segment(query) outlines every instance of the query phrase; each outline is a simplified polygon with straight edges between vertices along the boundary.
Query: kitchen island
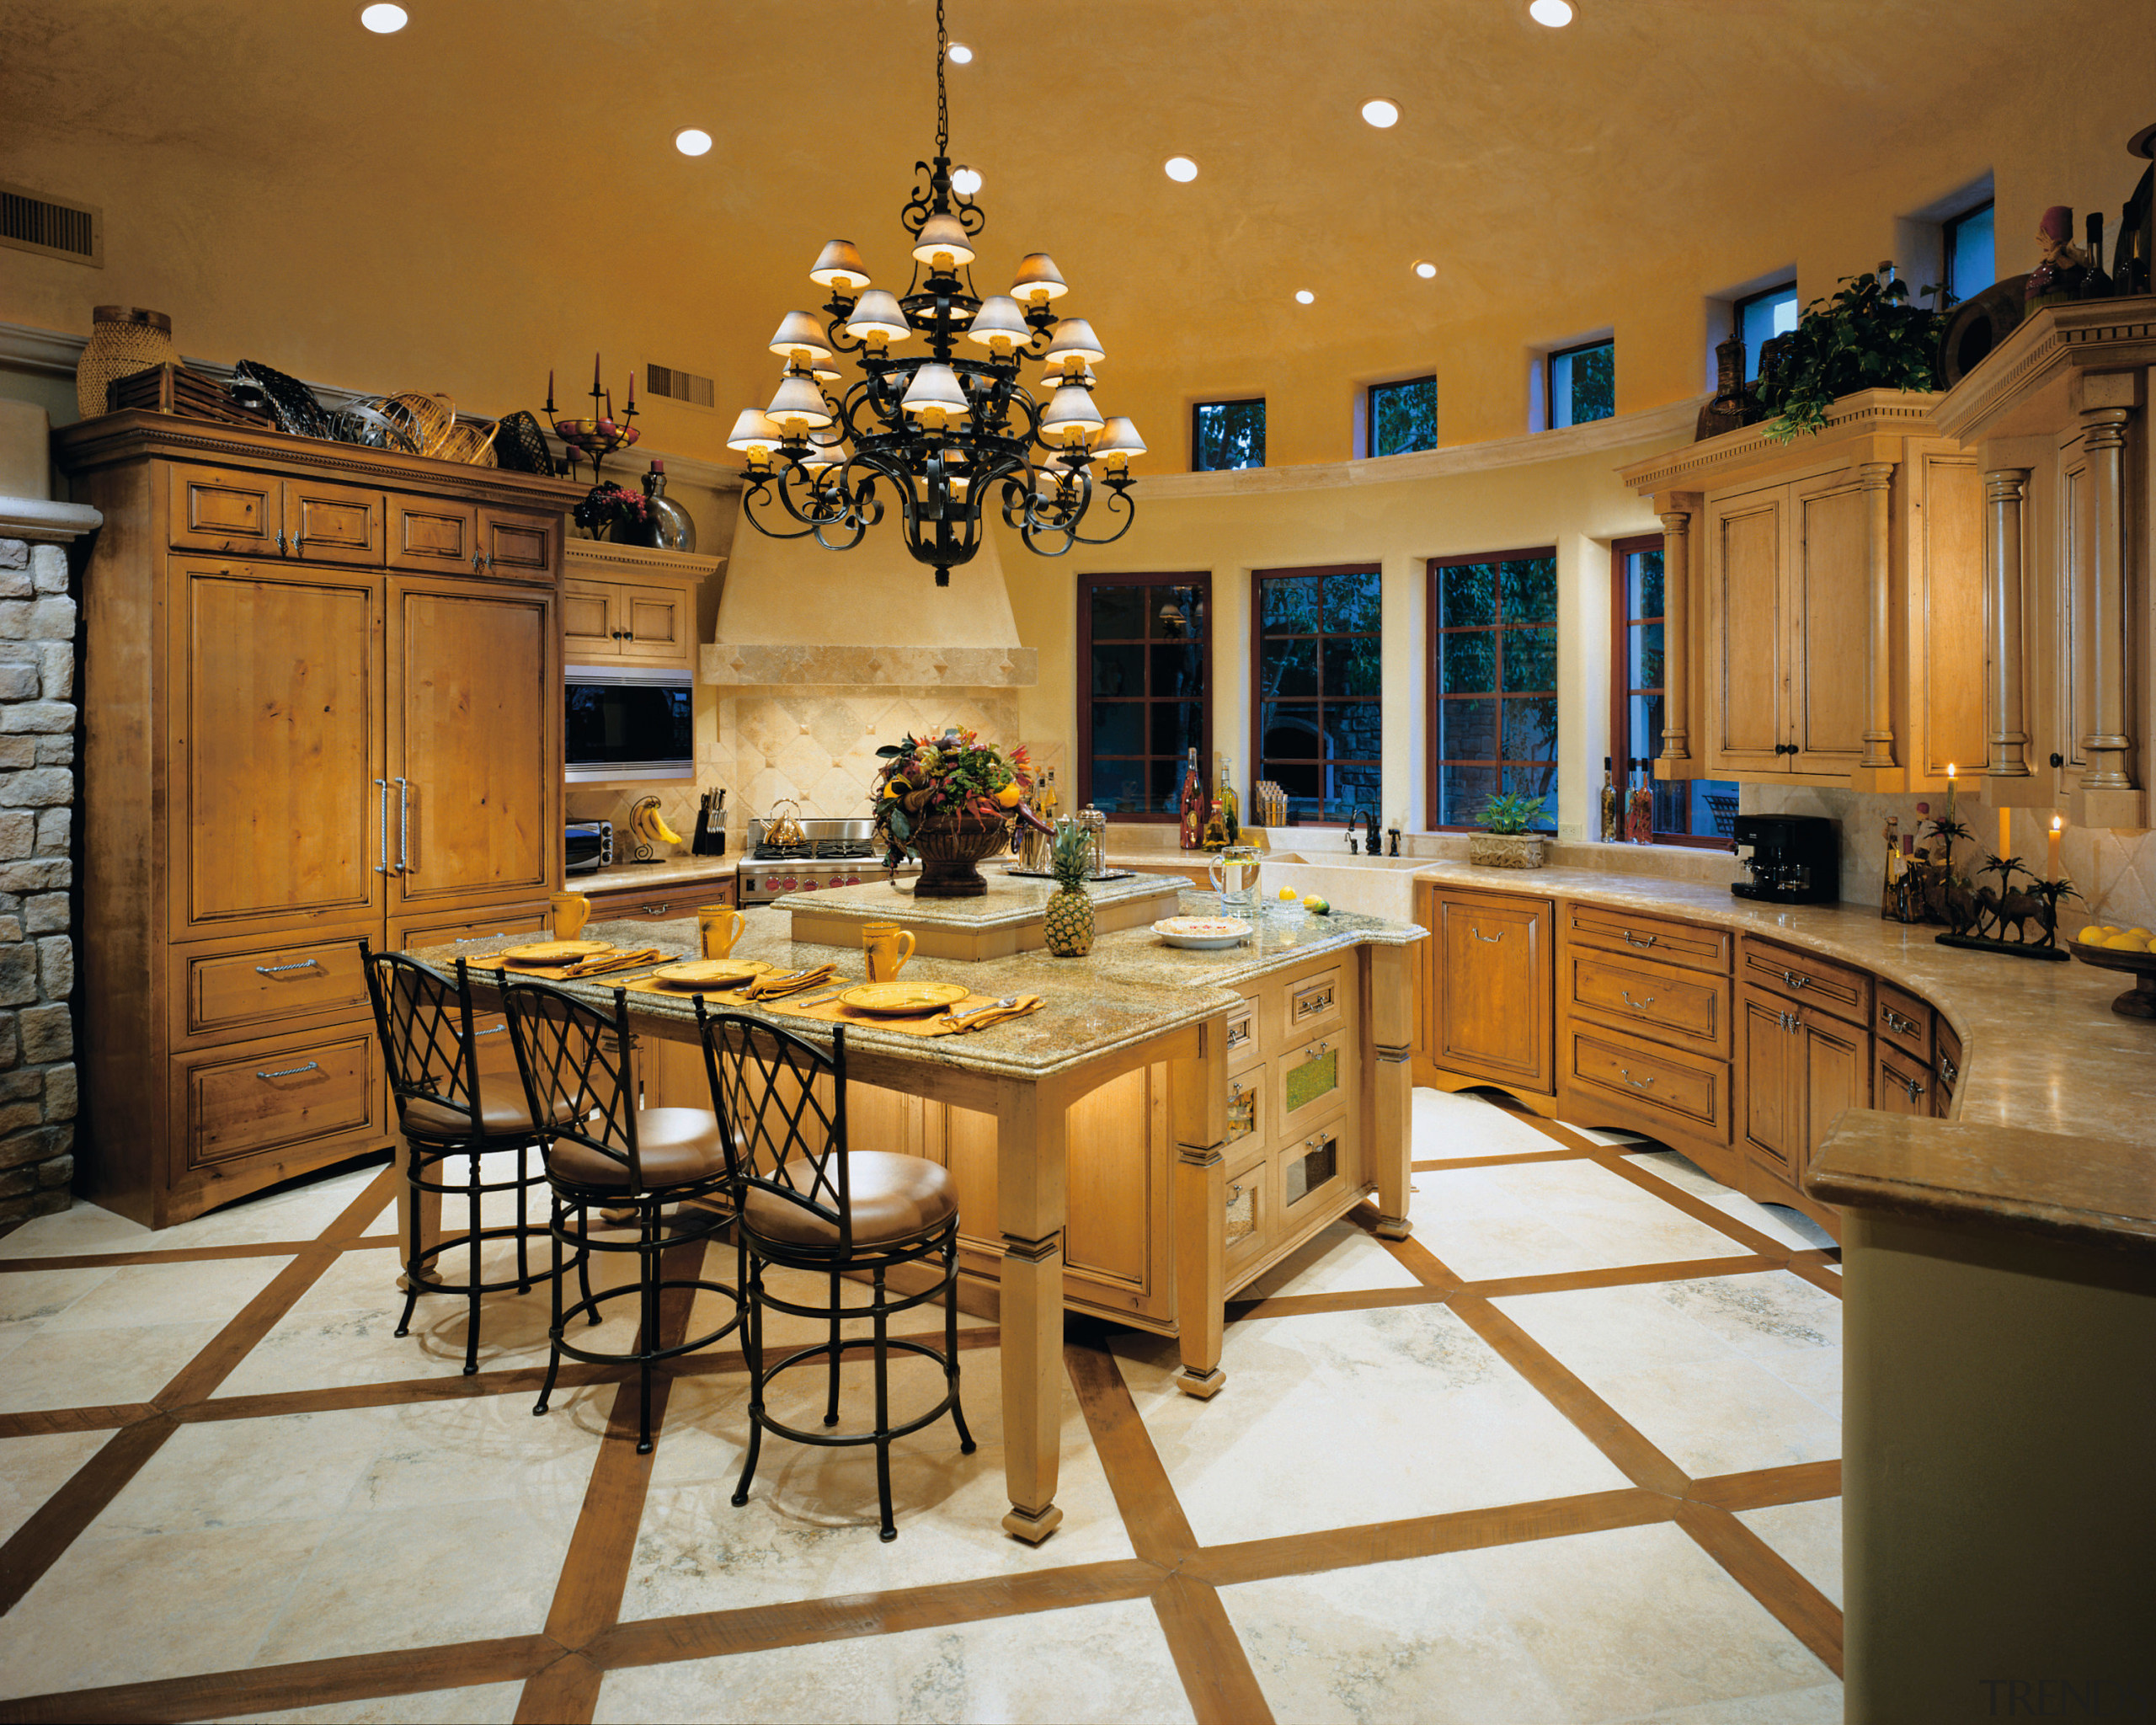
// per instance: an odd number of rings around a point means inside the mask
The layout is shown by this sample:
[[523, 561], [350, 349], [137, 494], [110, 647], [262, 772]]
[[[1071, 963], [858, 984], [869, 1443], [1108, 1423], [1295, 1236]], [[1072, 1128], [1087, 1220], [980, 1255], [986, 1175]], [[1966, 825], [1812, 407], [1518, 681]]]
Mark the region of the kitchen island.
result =
[[[1345, 1212], [1374, 1194], [1380, 1233], [1408, 1233], [1409, 1055], [1416, 1012], [1411, 951], [1422, 929], [1372, 917], [1266, 915], [1244, 944], [1218, 953], [1171, 949], [1144, 927], [1103, 933], [1087, 958], [1064, 960], [1033, 949], [976, 962], [916, 958], [907, 979], [953, 981], [989, 996], [1039, 994], [1042, 1010], [974, 1033], [931, 1038], [864, 1023], [846, 1033], [852, 1141], [927, 1156], [949, 1167], [960, 1192], [961, 1267], [977, 1295], [994, 1295], [1001, 1329], [1009, 1532], [1032, 1543], [1047, 1538], [1063, 1519], [1054, 1503], [1064, 1311], [1081, 1310], [1178, 1338], [1181, 1389], [1200, 1399], [1219, 1393], [1225, 1300]], [[843, 982], [865, 979], [860, 948], [796, 940], [764, 917], [734, 952], [787, 970], [831, 961]], [[634, 991], [627, 996], [647, 1064], [690, 1048], [697, 1033], [689, 1001]], [[1038, 884], [993, 876], [985, 898], [921, 905], [921, 916], [995, 923], [1047, 895]], [[812, 908], [823, 918], [850, 910], [907, 924], [915, 911], [909, 888], [879, 883], [818, 893]], [[598, 923], [592, 937], [688, 953], [693, 928]], [[430, 948], [414, 955], [436, 966], [499, 949], [499, 941]], [[822, 1044], [825, 1025], [744, 1003], [738, 1007]], [[1189, 892], [1181, 907], [1191, 914], [1218, 911], [1216, 898]], [[611, 1000], [611, 978], [572, 986], [590, 999]]]

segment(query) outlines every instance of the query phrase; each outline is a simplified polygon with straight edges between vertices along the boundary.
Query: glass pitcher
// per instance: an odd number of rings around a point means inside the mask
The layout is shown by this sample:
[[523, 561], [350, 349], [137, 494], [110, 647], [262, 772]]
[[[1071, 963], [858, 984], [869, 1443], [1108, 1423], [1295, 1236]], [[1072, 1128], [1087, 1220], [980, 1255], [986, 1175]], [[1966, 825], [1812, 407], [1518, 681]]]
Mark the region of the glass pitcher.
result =
[[1210, 879], [1225, 911], [1246, 911], [1255, 906], [1262, 852], [1251, 846], [1232, 845], [1223, 849], [1209, 863]]

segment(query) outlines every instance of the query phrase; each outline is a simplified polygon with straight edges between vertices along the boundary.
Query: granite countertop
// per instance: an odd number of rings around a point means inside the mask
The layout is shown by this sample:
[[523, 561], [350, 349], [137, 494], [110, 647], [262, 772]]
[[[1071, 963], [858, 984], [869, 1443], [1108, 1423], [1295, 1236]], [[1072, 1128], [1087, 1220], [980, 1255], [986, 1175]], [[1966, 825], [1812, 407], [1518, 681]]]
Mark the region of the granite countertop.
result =
[[2156, 1021], [2127, 1019], [2108, 1008], [2132, 977], [2073, 963], [2043, 962], [1939, 946], [1936, 926], [1897, 924], [1859, 905], [1787, 906], [1742, 900], [1716, 886], [1579, 869], [1507, 870], [1445, 863], [1419, 870], [1413, 878], [1456, 887], [1559, 897], [1716, 924], [1859, 964], [1928, 1000], [1961, 1036], [1964, 1054], [1954, 1119], [1939, 1122], [1853, 1110], [1833, 1129], [1806, 1175], [1807, 1188], [1824, 1203], [1875, 1206], [1939, 1220], [1987, 1221], [2124, 1249], [2156, 1251]]
[[565, 889], [590, 895], [661, 887], [675, 887], [732, 878], [737, 872], [739, 859], [732, 855], [717, 857], [682, 855], [651, 863], [617, 863], [586, 874], [566, 876]]
[[[1260, 919], [1251, 942], [1218, 953], [1171, 949], [1143, 928], [1103, 935], [1088, 959], [1057, 959], [1038, 950], [979, 962], [915, 958], [905, 968], [906, 979], [957, 982], [990, 997], [1038, 992], [1046, 1002], [1040, 1012], [975, 1033], [932, 1039], [863, 1025], [848, 1027], [847, 1044], [977, 1072], [1036, 1080], [1207, 1017], [1235, 1004], [1238, 984], [1316, 955], [1366, 944], [1405, 944], [1424, 937], [1421, 927], [1340, 913], [1328, 918]], [[793, 942], [779, 918], [752, 917], [734, 953], [789, 970], [833, 961], [840, 985], [866, 980], [864, 953], [853, 948]], [[583, 933], [626, 946], [654, 946], [686, 959], [696, 952], [693, 921], [674, 923], [595, 920]], [[641, 991], [630, 996], [632, 1012], [693, 1022], [690, 1001]], [[460, 955], [499, 950], [499, 938], [421, 948], [412, 956], [445, 969]], [[824, 1040], [822, 1023], [774, 1014], [771, 1021], [812, 1040]], [[603, 976], [570, 988], [597, 1004], [609, 1001], [615, 983]], [[1182, 905], [1186, 914], [1217, 914], [1215, 896], [1187, 891]], [[753, 1002], [734, 1008], [755, 1012]]]
[[[881, 877], [857, 886], [820, 889], [812, 894], [792, 893], [772, 901], [776, 908], [862, 920], [899, 920], [910, 926], [973, 930], [997, 929], [1040, 921], [1056, 886], [1053, 881], [1011, 876], [992, 868], [984, 871], [988, 889], [985, 894], [966, 898], [921, 900], [913, 890], [919, 876], [905, 875], [894, 884]], [[1086, 889], [1097, 905], [1161, 897], [1164, 889], [1159, 877], [1139, 876], [1128, 880], [1088, 882]]]

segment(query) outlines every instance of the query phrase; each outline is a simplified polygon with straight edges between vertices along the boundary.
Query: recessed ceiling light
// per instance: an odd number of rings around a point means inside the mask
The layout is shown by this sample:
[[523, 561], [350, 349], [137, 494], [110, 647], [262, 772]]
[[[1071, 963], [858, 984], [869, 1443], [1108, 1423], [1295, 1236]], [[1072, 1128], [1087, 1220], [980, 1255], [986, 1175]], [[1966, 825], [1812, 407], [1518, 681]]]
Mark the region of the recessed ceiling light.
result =
[[1198, 171], [1197, 164], [1189, 158], [1179, 156], [1168, 159], [1165, 165], [1165, 171], [1171, 179], [1179, 182], [1187, 183], [1196, 178]]
[[403, 28], [408, 21], [407, 12], [403, 7], [390, 3], [374, 3], [365, 6], [360, 11], [360, 19], [363, 26], [371, 32], [379, 34], [393, 33]]
[[1535, 22], [1551, 28], [1563, 27], [1572, 20], [1574, 10], [1570, 0], [1529, 0], [1529, 14]]
[[980, 190], [983, 182], [979, 172], [969, 167], [961, 167], [953, 171], [952, 184], [954, 190], [964, 196], [972, 196]]
[[1382, 129], [1394, 126], [1399, 119], [1399, 109], [1395, 104], [1388, 100], [1375, 99], [1364, 104], [1361, 109], [1362, 117], [1373, 126]]
[[1438, 271], [1434, 263], [1426, 260], [1418, 260], [1412, 266], [1414, 273], [1418, 276], [1426, 280], [1433, 278]]
[[1298, 303], [1306, 305], [1314, 304], [1315, 294], [1308, 290], [1300, 290], [1296, 292], [1294, 296]]
[[974, 57], [974, 51], [967, 45], [954, 42], [947, 45], [947, 57], [951, 63], [962, 65], [970, 63]]
[[689, 157], [701, 157], [712, 147], [712, 138], [707, 131], [695, 128], [686, 128], [675, 134], [674, 145], [680, 153]]

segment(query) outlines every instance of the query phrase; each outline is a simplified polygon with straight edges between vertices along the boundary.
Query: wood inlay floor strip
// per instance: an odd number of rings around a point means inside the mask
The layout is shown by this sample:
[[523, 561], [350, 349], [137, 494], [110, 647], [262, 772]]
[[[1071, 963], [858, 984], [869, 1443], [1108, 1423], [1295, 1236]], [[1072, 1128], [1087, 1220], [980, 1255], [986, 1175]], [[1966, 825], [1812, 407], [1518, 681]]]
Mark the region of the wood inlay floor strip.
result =
[[1113, 1354], [1097, 1333], [1091, 1340], [1073, 1335], [1065, 1344], [1065, 1360], [1092, 1439], [1137, 1557], [1171, 1571], [1198, 1544]]
[[1198, 1725], [1273, 1725], [1274, 1716], [1215, 1588], [1184, 1573], [1177, 1573], [1152, 1594], [1152, 1603]]
[[1680, 1506], [1676, 1519], [1678, 1525], [1838, 1677], [1844, 1674], [1844, 1618], [1841, 1611], [1763, 1539], [1726, 1509], [1693, 1502]]
[[13, 1438], [125, 1427], [154, 1415], [159, 1411], [147, 1402], [45, 1410], [33, 1410], [0, 1415], [0, 1441]]
[[1843, 1461], [1838, 1459], [1776, 1466], [1694, 1480], [1685, 1495], [1691, 1500], [1733, 1512], [1840, 1496], [1842, 1486]]
[[170, 1418], [153, 1412], [149, 1418], [125, 1428], [98, 1450], [0, 1546], [0, 1616], [13, 1609], [178, 1429]]

